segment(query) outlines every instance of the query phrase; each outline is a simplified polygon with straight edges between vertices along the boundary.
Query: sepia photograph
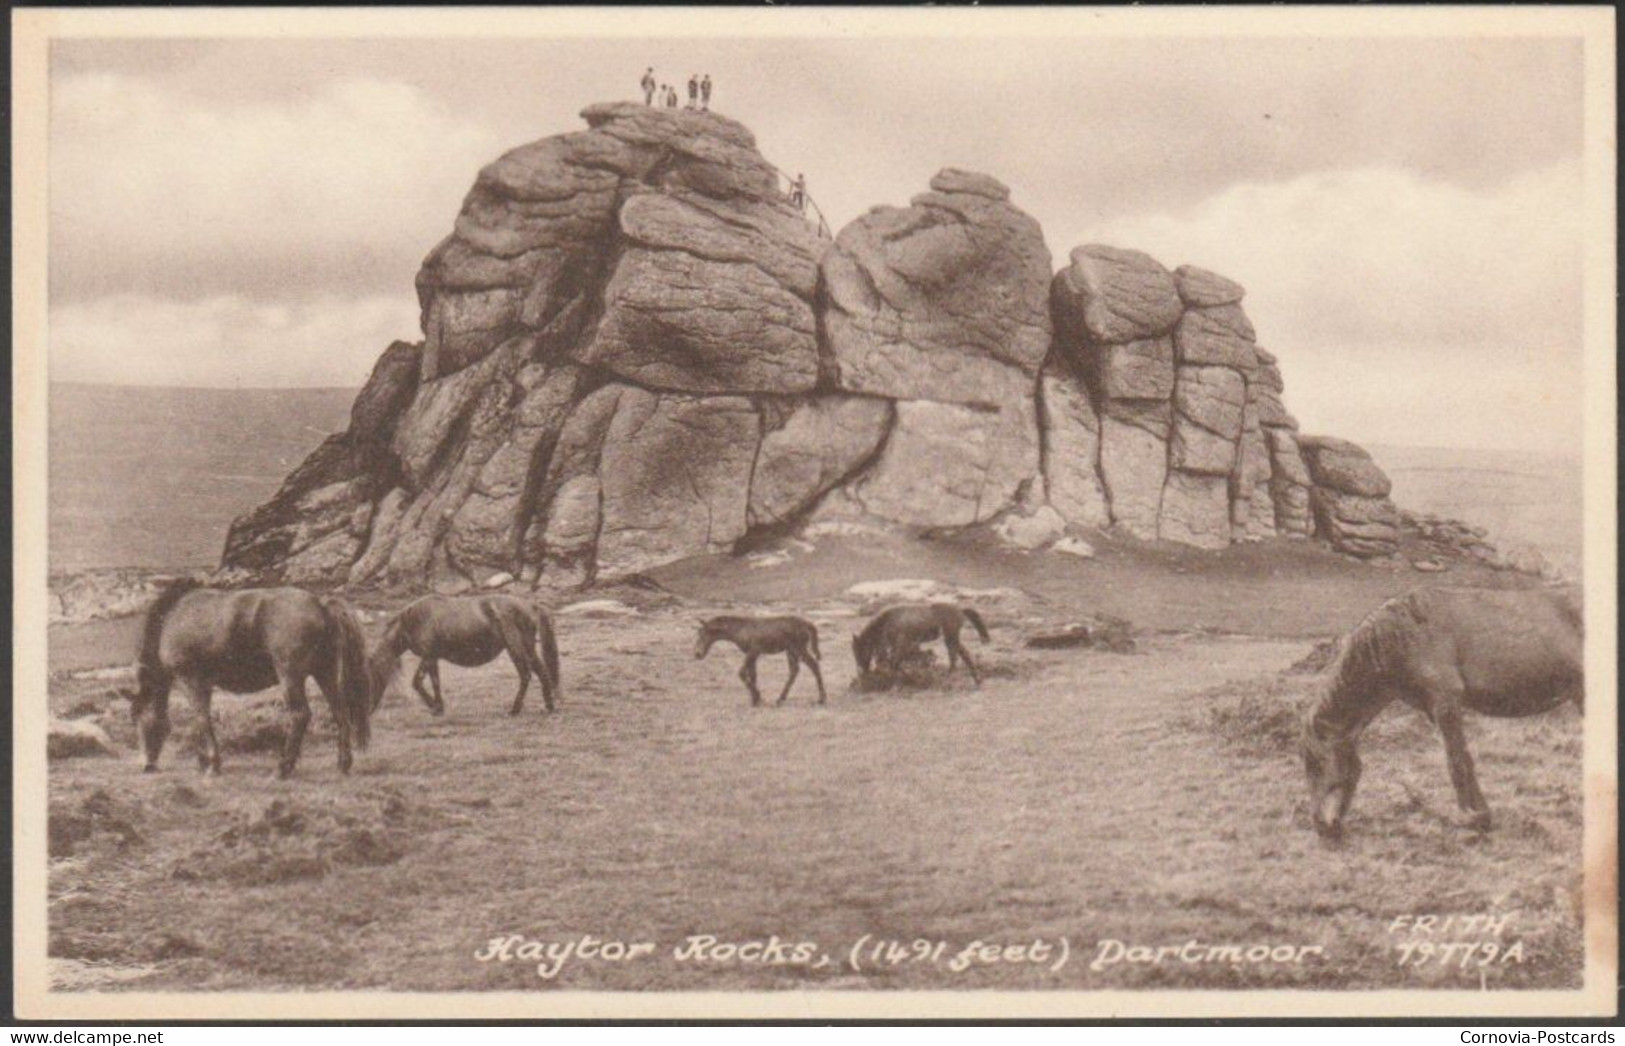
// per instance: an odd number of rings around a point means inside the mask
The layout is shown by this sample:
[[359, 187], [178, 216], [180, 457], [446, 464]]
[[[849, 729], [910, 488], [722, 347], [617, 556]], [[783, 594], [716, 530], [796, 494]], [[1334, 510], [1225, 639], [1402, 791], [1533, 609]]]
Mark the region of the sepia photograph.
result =
[[13, 11], [14, 1009], [27, 1019], [1002, 1018], [1614, 1015], [1618, 977], [1614, 23], [1612, 8], [1286, 8], [1133, 9], [45, 9]]

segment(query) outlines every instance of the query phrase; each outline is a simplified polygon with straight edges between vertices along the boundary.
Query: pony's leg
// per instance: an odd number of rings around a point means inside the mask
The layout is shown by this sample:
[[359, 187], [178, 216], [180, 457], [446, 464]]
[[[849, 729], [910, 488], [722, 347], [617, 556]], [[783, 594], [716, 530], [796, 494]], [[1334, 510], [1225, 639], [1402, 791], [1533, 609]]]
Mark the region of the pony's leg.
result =
[[982, 680], [978, 667], [967, 649], [955, 634], [951, 643], [951, 651], [956, 651], [969, 670], [976, 686], [980, 688]]
[[220, 752], [212, 720], [211, 687], [200, 681], [186, 681], [184, 685], [196, 716], [193, 739], [200, 771], [219, 775], [221, 766]]
[[322, 691], [335, 724], [338, 749], [338, 767], [343, 774], [350, 774], [353, 763], [351, 728], [348, 712], [336, 679], [330, 672], [317, 676], [318, 686]]
[[555, 689], [558, 683], [553, 678], [546, 666], [533, 651], [527, 650], [527, 654], [541, 686], [545, 711], [550, 712], [555, 711]]
[[957, 637], [944, 632], [944, 642], [947, 653], [948, 662], [947, 673], [951, 674], [958, 663], [957, 644]]
[[443, 713], [445, 706], [442, 687], [439, 675], [438, 659], [430, 658], [428, 664], [428, 676], [434, 692], [436, 715]]
[[510, 622], [498, 620], [497, 624], [510, 658], [519, 675], [519, 688], [509, 710], [509, 715], [516, 716], [522, 712], [524, 698], [531, 678], [531, 644], [521, 630]]
[[1450, 774], [1460, 808], [1469, 814], [1468, 827], [1480, 831], [1488, 831], [1491, 826], [1491, 813], [1477, 781], [1474, 763], [1466, 743], [1459, 695], [1449, 695], [1436, 703], [1434, 717], [1443, 738]]
[[751, 706], [759, 706], [761, 702], [761, 696], [757, 687], [756, 663], [758, 655], [751, 653], [746, 655], [739, 676], [746, 686], [751, 696]]
[[801, 650], [799, 656], [813, 674], [817, 684], [819, 695], [819, 703], [824, 705], [827, 701], [827, 696], [819, 662], [807, 650]]
[[284, 699], [288, 717], [288, 729], [277, 773], [278, 778], [288, 778], [293, 772], [301, 754], [303, 742], [311, 717], [311, 713], [305, 690], [306, 681], [304, 675], [290, 675], [284, 679]]
[[140, 716], [138, 729], [145, 759], [143, 770], [148, 773], [157, 772], [159, 757], [170, 729], [168, 714], [169, 691], [167, 685], [161, 692], [154, 695]]
[[412, 680], [413, 687], [426, 707], [436, 716], [444, 714], [444, 705], [436, 695], [430, 693], [424, 685], [424, 681], [429, 675], [432, 665], [429, 659], [421, 659]]
[[786, 700], [789, 692], [799, 672], [799, 663], [796, 651], [792, 650], [786, 653], [789, 671], [787, 682], [775, 704], [782, 705]]

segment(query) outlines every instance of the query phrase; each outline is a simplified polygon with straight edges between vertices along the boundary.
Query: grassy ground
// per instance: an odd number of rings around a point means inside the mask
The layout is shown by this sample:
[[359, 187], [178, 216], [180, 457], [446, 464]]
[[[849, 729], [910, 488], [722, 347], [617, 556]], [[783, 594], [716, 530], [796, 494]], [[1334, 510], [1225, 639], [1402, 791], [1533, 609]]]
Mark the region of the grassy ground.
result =
[[[507, 665], [445, 670], [449, 713], [434, 720], [402, 686], [379, 714], [374, 745], [350, 780], [340, 779], [322, 712], [295, 780], [274, 782], [275, 708], [262, 697], [216, 699], [229, 747], [223, 777], [204, 779], [175, 742], [159, 775], [139, 774], [136, 755], [52, 764], [51, 954], [63, 987], [144, 988], [628, 989], [1573, 986], [1583, 965], [1576, 911], [1581, 824], [1579, 719], [1566, 712], [1527, 722], [1471, 722], [1471, 740], [1499, 826], [1487, 837], [1460, 831], [1438, 741], [1409, 713], [1389, 712], [1366, 741], [1366, 777], [1342, 847], [1323, 845], [1310, 830], [1291, 724], [1315, 679], [1290, 667], [1416, 575], [1352, 567], [1312, 550], [1269, 557], [1243, 549], [1196, 565], [1184, 554], [1108, 549], [1085, 565], [925, 547], [880, 562], [832, 547], [766, 570], [713, 562], [665, 572], [670, 590], [630, 616], [561, 615], [567, 693], [558, 714], [504, 715], [515, 681]], [[908, 691], [855, 688], [847, 641], [864, 609], [836, 597], [854, 575], [934, 578], [963, 587], [1005, 587], [981, 598], [995, 642], [970, 647], [989, 671], [981, 690], [960, 675]], [[806, 672], [784, 708], [749, 709], [732, 651], [691, 658], [693, 620], [736, 608], [809, 612], [820, 624], [831, 703], [819, 708]], [[1388, 931], [1396, 915], [1513, 914], [1506, 932], [1435, 935], [1433, 941], [1524, 941], [1520, 964], [1400, 966], [1401, 944], [1426, 938]], [[532, 962], [476, 961], [489, 939], [508, 934], [557, 943], [581, 935], [657, 944], [652, 955], [620, 962], [573, 959], [545, 980]], [[1323, 948], [1300, 963], [1090, 963], [1110, 938], [1135, 946], [1266, 944]], [[1118, 613], [1142, 626], [1137, 653], [1025, 649], [1021, 639], [1087, 612]], [[76, 674], [59, 658], [49, 700], [58, 714], [96, 712], [127, 746], [134, 739], [105, 678]], [[806, 964], [674, 959], [686, 937], [811, 943]], [[130, 636], [106, 625], [56, 629], [52, 649], [76, 669], [128, 660]], [[1068, 964], [1013, 962], [951, 970], [949, 961], [970, 942], [1060, 943], [1073, 950]], [[847, 963], [863, 937], [945, 943], [932, 960]], [[764, 661], [763, 690], [775, 694], [784, 668]]]

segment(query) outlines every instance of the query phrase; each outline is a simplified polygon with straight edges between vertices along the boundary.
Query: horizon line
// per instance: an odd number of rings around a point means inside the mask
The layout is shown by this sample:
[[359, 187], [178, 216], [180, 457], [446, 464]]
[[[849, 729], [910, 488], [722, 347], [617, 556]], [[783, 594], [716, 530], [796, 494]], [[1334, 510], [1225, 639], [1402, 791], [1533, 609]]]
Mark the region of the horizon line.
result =
[[[58, 380], [47, 380], [50, 387], [67, 387], [128, 390], [263, 393], [296, 392], [337, 392], [358, 393], [364, 384], [350, 385], [273, 386], [237, 385], [191, 385], [128, 383]], [[1576, 451], [1568, 452], [1555, 449], [1485, 445], [1447, 445], [1397, 442], [1384, 438], [1366, 440], [1362, 445], [1372, 447], [1386, 447], [1416, 450], [1460, 451], [1530, 454], [1584, 462], [1583, 447]]]

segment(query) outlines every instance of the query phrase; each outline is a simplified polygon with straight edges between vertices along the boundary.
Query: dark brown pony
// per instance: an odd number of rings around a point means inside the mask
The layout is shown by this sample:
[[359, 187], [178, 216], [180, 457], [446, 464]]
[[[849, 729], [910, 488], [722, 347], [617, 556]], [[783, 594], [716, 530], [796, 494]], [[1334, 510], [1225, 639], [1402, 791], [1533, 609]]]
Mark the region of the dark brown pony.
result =
[[365, 665], [365, 640], [358, 621], [344, 603], [293, 588], [213, 590], [186, 579], [163, 589], [145, 616], [138, 658], [138, 690], [125, 692], [137, 721], [148, 772], [155, 771], [169, 729], [168, 700], [172, 685], [180, 683], [198, 714], [195, 739], [200, 770], [219, 773], [220, 753], [212, 722], [211, 695], [216, 688], [241, 695], [281, 685], [289, 721], [277, 776], [288, 777], [297, 764], [311, 715], [305, 691], [307, 679], [314, 678], [325, 696], [337, 728], [339, 769], [348, 774], [352, 764], [352, 742], [364, 749], [369, 741], [372, 700]]
[[1583, 621], [1578, 587], [1511, 590], [1424, 588], [1383, 604], [1345, 637], [1327, 675], [1326, 689], [1307, 717], [1302, 743], [1315, 827], [1324, 837], [1338, 837], [1363, 768], [1356, 749], [1361, 732], [1395, 698], [1425, 713], [1440, 729], [1459, 806], [1469, 814], [1468, 827], [1488, 831], [1491, 819], [1463, 733], [1463, 711], [1498, 717], [1523, 717], [1545, 712], [1568, 700], [1583, 703]]
[[[437, 665], [442, 658], [465, 668], [487, 664], [506, 650], [519, 675], [520, 685], [508, 712], [519, 715], [533, 671], [540, 678], [545, 709], [553, 712], [561, 688], [559, 656], [552, 620], [546, 610], [509, 595], [451, 597], [431, 595], [411, 603], [388, 621], [381, 641], [369, 659], [368, 670], [377, 703], [381, 700], [398, 670], [401, 653], [409, 651], [421, 659], [411, 684], [434, 716], [442, 715], [445, 709]], [[425, 677], [432, 683], [433, 694], [423, 686]]]
[[944, 603], [909, 604], [892, 607], [877, 615], [851, 642], [859, 671], [866, 675], [879, 667], [895, 673], [899, 669], [905, 656], [915, 651], [921, 644], [941, 637], [947, 650], [949, 673], [962, 658], [978, 687], [982, 681], [978, 668], [960, 639], [960, 633], [967, 620], [975, 629], [984, 644], [991, 639], [982, 617], [974, 610]]
[[752, 706], [761, 705], [761, 695], [757, 687], [757, 659], [764, 654], [785, 653], [790, 674], [775, 704], [784, 703], [803, 663], [811, 670], [817, 683], [820, 704], [826, 703], [827, 696], [821, 673], [817, 628], [811, 622], [792, 616], [758, 618], [722, 616], [701, 621], [694, 651], [696, 659], [703, 659], [716, 641], [723, 640], [734, 643], [746, 656], [739, 675], [750, 693]]

